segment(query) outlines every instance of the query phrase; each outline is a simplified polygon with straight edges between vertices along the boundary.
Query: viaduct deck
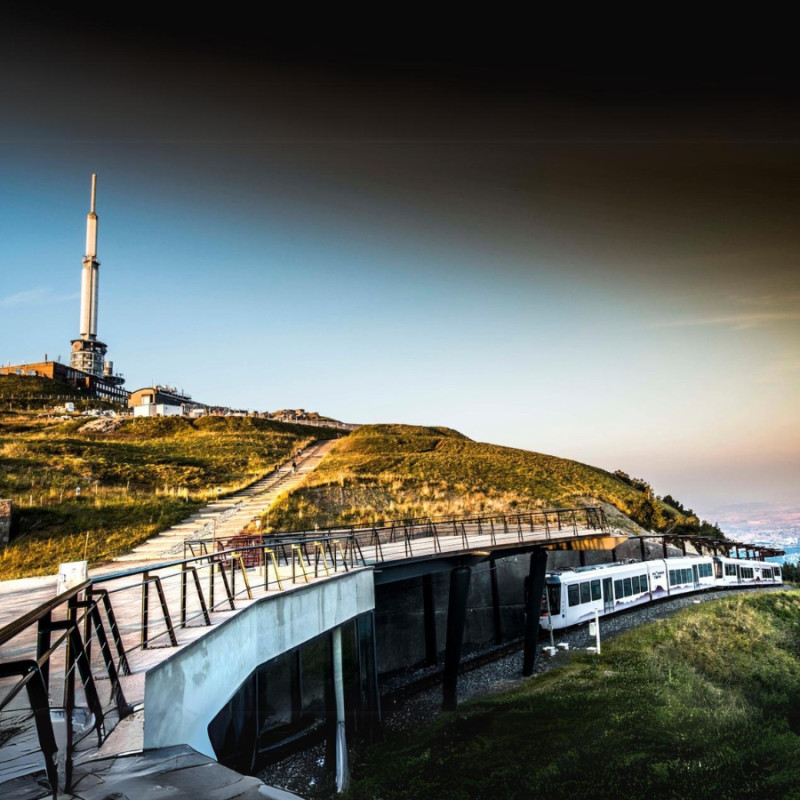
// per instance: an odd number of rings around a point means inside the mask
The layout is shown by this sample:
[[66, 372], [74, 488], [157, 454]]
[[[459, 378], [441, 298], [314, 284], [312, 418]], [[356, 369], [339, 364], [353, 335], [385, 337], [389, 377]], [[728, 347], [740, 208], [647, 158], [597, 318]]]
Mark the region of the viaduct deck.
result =
[[[30, 686], [44, 679], [52, 718], [72, 713], [76, 730], [74, 742], [67, 739], [66, 726], [55, 725], [60, 760], [69, 752], [68, 763], [57, 764], [69, 784], [90, 770], [95, 759], [142, 748], [146, 676], [162, 664], [193, 645], [252, 606], [280, 597], [287, 598], [350, 573], [373, 570], [376, 581], [388, 580], [389, 573], [409, 577], [497, 555], [545, 547], [608, 548], [614, 546], [600, 509], [564, 509], [513, 515], [440, 520], [416, 520], [387, 526], [343, 531], [319, 531], [271, 536], [237, 549], [215, 553], [208, 540], [191, 543], [196, 555], [163, 563], [136, 564], [125, 570], [97, 575], [37, 617], [30, 594], [10, 599], [2, 613], [19, 617], [0, 631], [0, 665], [29, 663], [24, 679]], [[44, 756], [28, 696], [19, 688], [20, 676], [7, 667], [0, 681], [0, 733], [0, 781], [7, 781], [41, 769], [55, 753]], [[88, 707], [83, 730], [76, 710]]]

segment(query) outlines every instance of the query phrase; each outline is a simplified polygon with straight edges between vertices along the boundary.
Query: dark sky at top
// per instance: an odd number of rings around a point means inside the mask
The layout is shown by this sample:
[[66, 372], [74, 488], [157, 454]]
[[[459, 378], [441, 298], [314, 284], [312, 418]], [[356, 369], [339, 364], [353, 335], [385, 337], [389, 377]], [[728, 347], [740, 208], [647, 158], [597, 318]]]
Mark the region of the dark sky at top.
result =
[[[662, 5], [624, 14], [568, 8], [558, 17], [535, 5], [524, 15], [505, 9], [435, 12], [402, 5], [351, 11], [259, 6], [253, 13], [221, 4], [208, 11], [143, 4], [97, 8], [5, 8], [0, 19], [0, 150], [7, 192], [5, 215], [18, 236], [4, 240], [7, 263], [17, 263], [47, 229], [53, 251], [33, 257], [54, 260], [77, 245], [57, 240], [56, 225], [82, 219], [84, 198], [72, 187], [94, 171], [101, 173], [101, 249], [109, 254], [101, 316], [120, 360], [167, 371], [201, 395], [230, 389], [219, 401], [255, 405], [311, 405], [358, 420], [435, 421], [487, 439], [562, 454], [670, 481], [670, 491], [692, 457], [695, 476], [748, 459], [765, 475], [800, 474], [800, 430], [791, 409], [800, 370], [800, 106], [796, 84], [794, 28], [787, 19], [748, 14], [707, 16]], [[278, 282], [283, 292], [321, 310], [308, 346], [328, 338], [348, 357], [328, 373], [324, 363], [304, 376], [291, 352], [262, 385], [236, 374], [225, 349], [230, 341], [262, 352], [261, 329], [238, 329], [249, 297], [263, 297], [272, 325], [292, 324], [270, 302]], [[213, 344], [167, 352], [113, 298], [157, 285], [153, 313], [178, 314], [169, 292], [188, 291], [199, 306], [224, 290], [229, 311]], [[597, 394], [570, 393], [568, 403], [537, 378], [545, 372], [571, 383], [574, 363], [594, 370]], [[375, 397], [369, 379], [388, 386], [399, 375], [411, 382], [428, 373], [428, 395]], [[453, 407], [450, 398], [484, 369], [483, 399]], [[10, 309], [32, 289], [16, 272], [5, 302]], [[211, 382], [205, 366], [216, 358], [231, 369], [227, 380]], [[10, 197], [16, 189], [35, 209], [46, 200], [51, 216], [38, 217]], [[502, 422], [509, 396], [531, 420]], [[208, 333], [187, 315], [179, 324], [199, 341]], [[699, 437], [708, 435], [702, 452], [687, 454]], [[341, 313], [355, 313], [358, 323], [339, 324]]]

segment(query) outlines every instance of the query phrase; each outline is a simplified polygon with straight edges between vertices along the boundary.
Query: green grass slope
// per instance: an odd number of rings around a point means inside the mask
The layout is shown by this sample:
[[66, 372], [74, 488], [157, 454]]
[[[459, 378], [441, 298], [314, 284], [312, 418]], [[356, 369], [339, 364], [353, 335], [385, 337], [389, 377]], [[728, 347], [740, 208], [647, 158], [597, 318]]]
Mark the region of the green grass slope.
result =
[[602, 657], [575, 656], [569, 665], [530, 680], [514, 691], [466, 704], [426, 728], [390, 737], [368, 752], [365, 760], [355, 768], [350, 800], [428, 800], [435, 797], [562, 800], [623, 797], [629, 800], [660, 798], [690, 799], [800, 798], [800, 595], [796, 591], [732, 597], [685, 610], [678, 616], [636, 630], [605, 644]]
[[268, 522], [273, 529], [344, 524], [369, 524], [388, 519], [468, 513], [498, 512], [603, 502], [610, 504], [648, 528], [664, 528], [686, 519], [682, 514], [609, 472], [570, 460], [517, 449], [475, 442], [452, 429], [398, 425], [373, 425], [361, 427], [344, 440], [297, 491], [280, 499], [270, 511]]
[[[217, 495], [242, 488], [288, 458], [295, 449], [317, 439], [335, 436], [336, 431], [257, 419], [206, 417], [194, 421], [176, 417], [126, 419], [115, 429], [103, 432], [85, 430], [89, 417], [51, 421], [31, 414], [0, 413], [0, 497], [13, 500], [12, 542], [0, 556], [0, 579], [40, 574], [54, 574], [60, 561], [83, 559], [84, 549], [90, 562], [102, 561], [124, 552], [160, 530], [170, 526]], [[81, 487], [81, 497], [76, 498], [76, 487]]]

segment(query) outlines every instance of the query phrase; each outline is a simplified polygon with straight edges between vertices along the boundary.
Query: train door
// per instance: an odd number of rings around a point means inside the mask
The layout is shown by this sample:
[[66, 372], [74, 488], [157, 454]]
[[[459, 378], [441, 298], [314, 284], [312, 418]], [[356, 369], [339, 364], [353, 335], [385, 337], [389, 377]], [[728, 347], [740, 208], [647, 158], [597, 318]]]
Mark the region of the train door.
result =
[[612, 578], [603, 578], [604, 613], [611, 613], [614, 609], [613, 586], [613, 582]]
[[693, 580], [695, 588], [699, 588], [699, 574], [697, 565], [692, 565]]

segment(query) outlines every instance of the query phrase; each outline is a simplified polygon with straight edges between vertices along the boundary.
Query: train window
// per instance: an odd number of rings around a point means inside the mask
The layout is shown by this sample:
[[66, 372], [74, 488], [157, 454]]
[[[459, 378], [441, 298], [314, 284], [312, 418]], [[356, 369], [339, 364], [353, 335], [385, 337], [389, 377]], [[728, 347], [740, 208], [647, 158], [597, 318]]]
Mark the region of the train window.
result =
[[633, 576], [632, 581], [632, 590], [633, 594], [638, 594], [640, 590], [639, 580], [639, 576]]
[[708, 564], [699, 564], [699, 577], [703, 578], [704, 577], [712, 577], [712, 565]]
[[736, 576], [736, 564], [726, 563], [725, 566], [725, 574], [728, 576]]
[[577, 584], [568, 586], [568, 603], [570, 607], [576, 606], [580, 604], [579, 587]]
[[619, 599], [624, 596], [623, 589], [623, 581], [619, 579], [614, 581], [614, 592], [615, 598]]
[[624, 596], [627, 597], [633, 595], [631, 578], [623, 578], [624, 592]]
[[584, 582], [580, 584], [581, 596], [580, 600], [581, 604], [590, 602], [591, 599], [590, 584], [589, 582]]
[[549, 599], [551, 615], [558, 615], [560, 612], [560, 598], [561, 594], [560, 589], [560, 585], [548, 585], [547, 588]]
[[741, 567], [741, 575], [742, 579], [752, 579], [754, 576], [753, 568], [749, 567]]
[[601, 600], [601, 587], [600, 580], [593, 580], [591, 583], [591, 600], [596, 601]]
[[762, 577], [765, 579], [771, 579], [772, 577], [772, 572], [770, 568], [762, 568]]
[[674, 585], [677, 583], [676, 574], [675, 570], [670, 570], [669, 573], [669, 583], [670, 585]]
[[640, 575], [640, 587], [642, 592], [649, 592], [648, 578], [647, 574]]

